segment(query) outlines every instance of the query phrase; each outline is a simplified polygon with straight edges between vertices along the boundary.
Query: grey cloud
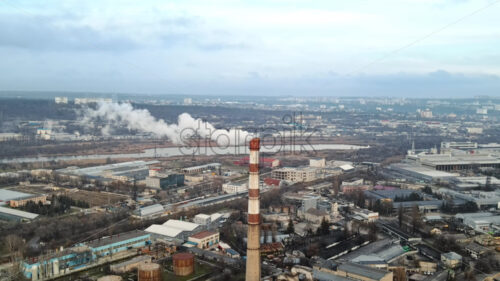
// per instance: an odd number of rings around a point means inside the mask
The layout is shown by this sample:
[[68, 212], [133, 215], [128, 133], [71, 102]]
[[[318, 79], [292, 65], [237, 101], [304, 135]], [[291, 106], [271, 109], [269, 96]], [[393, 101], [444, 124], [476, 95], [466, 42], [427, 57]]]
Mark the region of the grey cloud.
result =
[[118, 35], [110, 34], [106, 34], [89, 26], [67, 25], [57, 23], [57, 18], [45, 16], [4, 16], [0, 17], [0, 46], [26, 49], [31, 50], [47, 50], [51, 51], [64, 50], [121, 51], [136, 48], [137, 44], [131, 39]]

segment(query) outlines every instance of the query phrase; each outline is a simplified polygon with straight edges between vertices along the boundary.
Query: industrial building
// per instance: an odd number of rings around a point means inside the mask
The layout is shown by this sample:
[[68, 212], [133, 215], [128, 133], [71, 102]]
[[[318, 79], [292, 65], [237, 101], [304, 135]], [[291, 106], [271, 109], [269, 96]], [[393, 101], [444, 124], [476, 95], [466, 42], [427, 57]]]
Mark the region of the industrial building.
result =
[[194, 174], [201, 173], [209, 171], [213, 171], [217, 174], [220, 175], [222, 166], [220, 163], [210, 163], [208, 164], [190, 167], [182, 169], [182, 172], [185, 174]]
[[198, 214], [193, 218], [193, 222], [200, 225], [209, 225], [211, 222], [211, 216], [206, 214]]
[[324, 168], [326, 165], [326, 159], [324, 158], [313, 158], [309, 159], [309, 167], [318, 168]]
[[500, 229], [500, 215], [496, 215], [492, 213], [488, 212], [482, 212], [478, 213], [459, 213], [454, 217], [463, 223], [463, 224], [468, 226], [476, 231], [484, 233], [494, 232], [498, 232]]
[[495, 168], [500, 168], [500, 157], [489, 154], [480, 154], [472, 153], [470, 154], [425, 154], [407, 155], [406, 159], [422, 166], [441, 171], [449, 171], [470, 170], [476, 168], [488, 167]]
[[272, 171], [272, 178], [280, 180], [283, 180], [291, 182], [309, 182], [317, 179], [317, 170], [314, 168], [304, 167], [306, 168], [299, 168], [286, 167], [278, 169]]
[[12, 200], [19, 200], [31, 197], [34, 195], [32, 194], [31, 194], [15, 191], [7, 189], [0, 189], [0, 206], [8, 205], [9, 201]]
[[81, 243], [72, 247], [46, 255], [40, 256], [36, 259], [30, 259], [23, 262], [23, 269], [25, 277], [30, 280], [44, 280], [59, 277], [92, 267], [113, 260], [113, 255], [118, 256], [117, 254], [123, 252], [143, 247], [150, 244], [150, 234], [137, 230], [113, 236], [105, 237], [88, 242]]
[[137, 210], [136, 213], [141, 219], [147, 219], [157, 217], [163, 215], [165, 211], [165, 208], [160, 204], [155, 204], [149, 206], [143, 207]]
[[184, 174], [174, 173], [170, 173], [165, 175], [159, 174], [156, 176], [151, 177], [151, 176], [146, 177], [145, 184], [146, 182], [146, 187], [165, 190], [165, 189], [173, 187], [179, 187], [184, 186], [185, 175]]
[[203, 231], [192, 235], [188, 237], [188, 242], [192, 243], [197, 247], [201, 249], [206, 249], [211, 248], [215, 246], [219, 243], [220, 239], [220, 235], [219, 232], [211, 231]]
[[317, 271], [316, 276], [324, 276], [324, 274], [329, 274], [328, 279], [319, 279], [322, 280], [348, 280], [371, 281], [393, 281], [393, 273], [390, 271], [379, 269], [372, 267], [352, 262], [343, 262], [339, 264], [333, 263], [330, 265], [314, 266], [313, 270]]
[[152, 234], [156, 238], [171, 240], [175, 239], [180, 240], [185, 240], [191, 235], [204, 229], [204, 227], [198, 224], [190, 222], [171, 219], [161, 225], [154, 224], [147, 228], [145, 231]]
[[149, 174], [149, 166], [159, 163], [159, 161], [132, 161], [126, 162], [84, 168], [73, 167], [69, 167], [55, 171], [60, 175], [75, 176], [79, 177], [82, 176], [94, 179], [106, 179], [124, 181], [144, 180]]
[[445, 196], [450, 197], [454, 199], [459, 199], [465, 201], [473, 202], [481, 209], [486, 209], [490, 208], [499, 209], [500, 207], [500, 190], [493, 191], [487, 192], [489, 191], [481, 191], [475, 190], [464, 192], [466, 191], [457, 191], [450, 189], [444, 188], [440, 188], [437, 192]]
[[447, 181], [459, 176], [458, 174], [441, 171], [427, 167], [419, 165], [411, 164], [399, 163], [390, 165], [387, 169], [392, 175], [396, 175], [398, 177], [404, 178], [415, 181], [426, 182], [434, 182], [439, 180], [443, 181]]
[[35, 219], [40, 215], [32, 213], [10, 208], [2, 207], [0, 205], [0, 218], [1, 220], [14, 221], [25, 222], [30, 221]]
[[93, 258], [96, 259], [107, 256], [115, 254], [119, 252], [134, 248], [138, 248], [143, 247], [149, 244], [151, 239], [149, 234], [143, 231], [138, 230], [111, 236], [105, 237], [81, 244], [78, 246], [88, 246], [91, 250]]
[[248, 183], [246, 182], [242, 182], [244, 183], [225, 183], [222, 185], [222, 189], [225, 193], [230, 194], [238, 193], [247, 191], [248, 189]]

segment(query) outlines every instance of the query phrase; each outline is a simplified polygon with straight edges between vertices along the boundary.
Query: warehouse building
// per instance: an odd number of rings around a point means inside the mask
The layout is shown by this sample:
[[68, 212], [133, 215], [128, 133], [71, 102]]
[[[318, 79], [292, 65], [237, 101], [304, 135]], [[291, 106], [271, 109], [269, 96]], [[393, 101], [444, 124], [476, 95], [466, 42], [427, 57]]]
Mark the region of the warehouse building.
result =
[[35, 219], [40, 215], [32, 213], [10, 208], [2, 207], [0, 205], [0, 219], [10, 221], [27, 222]]
[[194, 174], [201, 173], [209, 171], [213, 171], [217, 173], [216, 174], [220, 175], [222, 166], [220, 163], [210, 163], [208, 164], [190, 167], [182, 169], [183, 173], [186, 174]]
[[500, 157], [487, 154], [480, 154], [472, 153], [470, 154], [427, 154], [407, 155], [406, 159], [432, 169], [440, 171], [449, 171], [470, 170], [476, 168], [488, 167], [495, 168], [500, 168]]
[[155, 204], [149, 206], [143, 207], [136, 211], [137, 216], [138, 216], [142, 219], [147, 219], [151, 218], [158, 217], [164, 214], [165, 210], [163, 206], [160, 204]]
[[185, 240], [191, 235], [195, 233], [205, 229], [205, 227], [195, 223], [178, 220], [171, 219], [166, 222], [162, 225], [154, 224], [147, 228], [145, 231], [151, 234], [156, 238], [161, 238], [169, 240], [176, 239]]
[[144, 247], [150, 244], [150, 234], [137, 230], [117, 235], [106, 237], [87, 242], [81, 243], [70, 248], [60, 251], [30, 259], [23, 262], [23, 270], [26, 278], [34, 281], [52, 279], [73, 273], [85, 269], [103, 261], [107, 261], [112, 260], [113, 255], [119, 256], [115, 254]]
[[491, 208], [500, 209], [500, 191], [496, 190], [497, 191], [490, 191], [492, 192], [474, 190], [465, 192], [460, 192], [453, 190], [445, 188], [440, 188], [437, 192], [445, 196], [446, 196], [465, 201], [473, 202], [481, 209], [486, 209]]
[[0, 206], [8, 205], [9, 201], [12, 200], [19, 200], [33, 196], [33, 194], [31, 194], [15, 191], [7, 189], [0, 189]]
[[62, 169], [56, 171], [58, 174], [70, 176], [82, 176], [94, 179], [108, 179], [124, 181], [143, 180], [149, 175], [149, 166], [160, 163], [157, 161], [131, 161], [129, 162], [125, 162], [105, 165], [83, 168], [74, 167], [70, 167]]
[[410, 180], [426, 182], [434, 182], [440, 180], [444, 181], [453, 179], [459, 175], [442, 171], [438, 171], [424, 166], [413, 164], [408, 164], [400, 163], [390, 165], [387, 169], [391, 174], [399, 176]]
[[463, 224], [468, 226], [476, 231], [484, 233], [492, 232], [496, 232], [500, 230], [500, 215], [496, 215], [492, 213], [488, 212], [482, 212], [478, 213], [465, 213], [457, 214], [455, 217], [463, 223]]

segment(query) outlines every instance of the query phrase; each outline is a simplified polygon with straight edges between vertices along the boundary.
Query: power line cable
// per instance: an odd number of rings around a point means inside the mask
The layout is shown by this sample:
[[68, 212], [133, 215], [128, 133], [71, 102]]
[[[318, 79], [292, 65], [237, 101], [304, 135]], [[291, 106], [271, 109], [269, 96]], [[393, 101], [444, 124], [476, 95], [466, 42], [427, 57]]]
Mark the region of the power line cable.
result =
[[392, 56], [425, 40], [463, 21], [468, 18], [473, 16], [499, 3], [500, 3], [500, 0], [496, 0], [459, 18], [417, 39], [411, 42], [393, 50], [370, 62], [347, 73], [347, 75], [351, 75], [355, 73], [359, 72], [371, 66], [372, 65], [382, 61]]

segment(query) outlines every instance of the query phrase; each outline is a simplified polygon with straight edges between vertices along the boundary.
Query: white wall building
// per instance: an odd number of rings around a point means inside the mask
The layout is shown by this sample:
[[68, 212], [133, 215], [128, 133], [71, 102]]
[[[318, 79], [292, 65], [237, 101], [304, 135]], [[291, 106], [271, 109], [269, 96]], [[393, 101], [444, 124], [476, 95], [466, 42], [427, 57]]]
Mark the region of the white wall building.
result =
[[282, 180], [293, 182], [308, 182], [317, 179], [317, 170], [313, 168], [296, 168], [287, 167], [278, 169], [272, 171], [272, 178]]
[[248, 190], [248, 183], [244, 182], [246, 183], [238, 183], [240, 184], [234, 183], [227, 183], [223, 184], [222, 188], [224, 192], [229, 194], [243, 192]]

